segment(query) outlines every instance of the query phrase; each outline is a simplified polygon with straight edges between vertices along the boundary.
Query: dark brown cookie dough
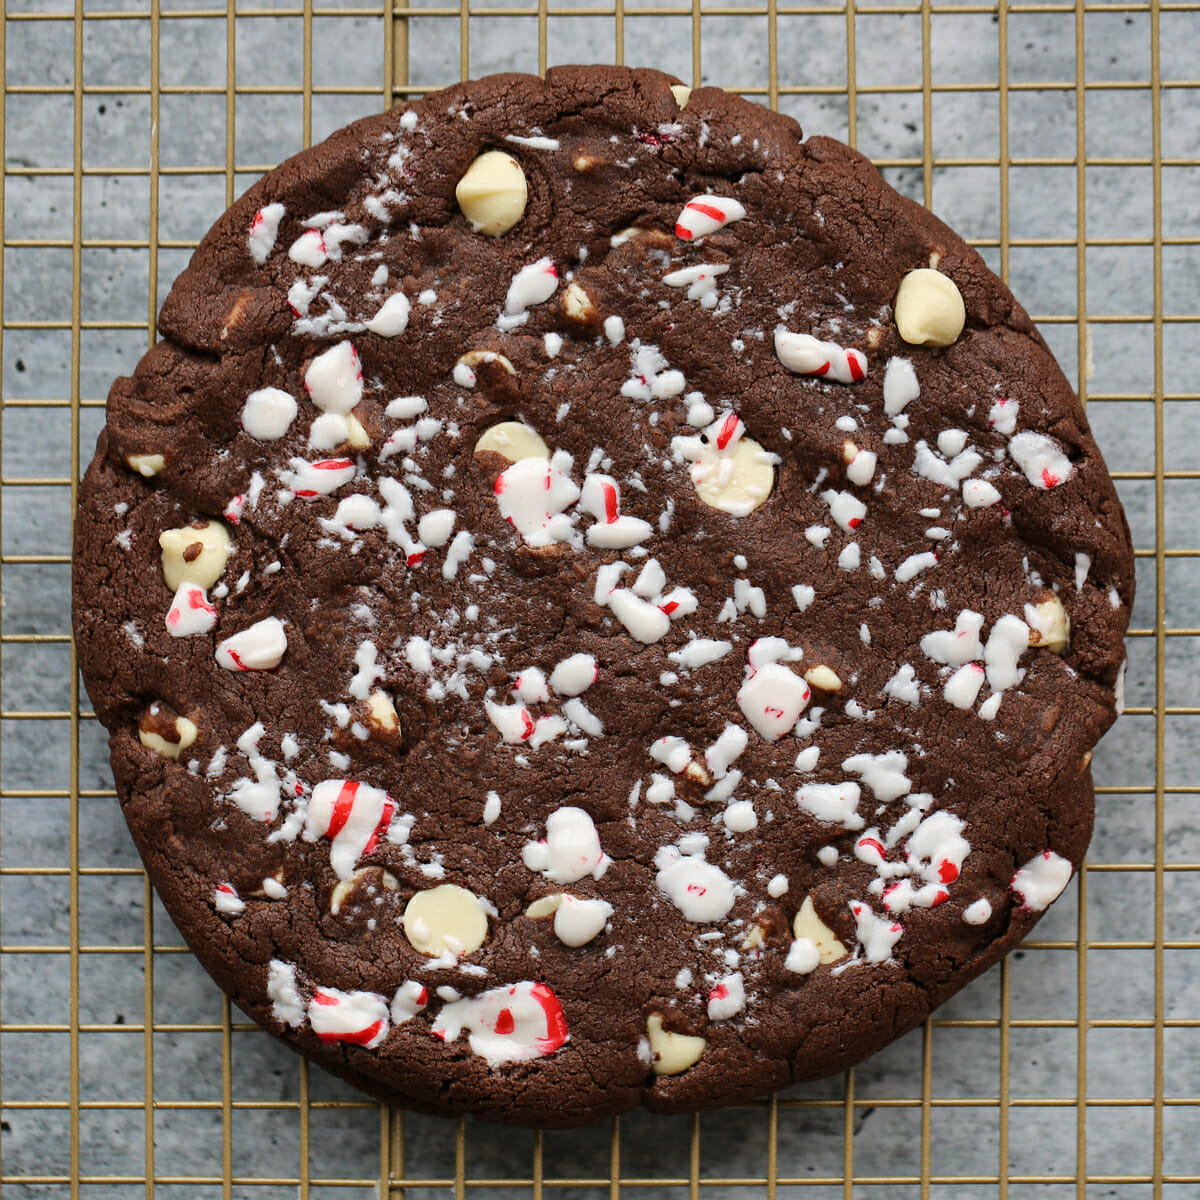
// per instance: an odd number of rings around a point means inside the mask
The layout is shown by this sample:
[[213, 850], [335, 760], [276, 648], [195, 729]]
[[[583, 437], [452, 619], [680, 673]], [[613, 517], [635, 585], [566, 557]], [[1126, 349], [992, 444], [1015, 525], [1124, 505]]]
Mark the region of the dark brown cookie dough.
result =
[[1024, 937], [1084, 854], [1093, 822], [1089, 751], [1115, 716], [1134, 573], [1127, 526], [1084, 414], [1029, 318], [969, 247], [842, 144], [802, 137], [796, 122], [711, 88], [691, 93], [654, 71], [576, 67], [463, 84], [346, 129], [265, 177], [214, 226], [162, 307], [162, 342], [111, 389], [107, 425], [82, 490], [76, 539], [75, 630], [88, 693], [108, 730], [120, 800], [153, 882], [196, 954], [243, 1010], [298, 1049], [375, 1095], [424, 1110], [540, 1125], [574, 1124], [639, 1106], [670, 1113], [730, 1102], [847, 1067], [902, 1033]]

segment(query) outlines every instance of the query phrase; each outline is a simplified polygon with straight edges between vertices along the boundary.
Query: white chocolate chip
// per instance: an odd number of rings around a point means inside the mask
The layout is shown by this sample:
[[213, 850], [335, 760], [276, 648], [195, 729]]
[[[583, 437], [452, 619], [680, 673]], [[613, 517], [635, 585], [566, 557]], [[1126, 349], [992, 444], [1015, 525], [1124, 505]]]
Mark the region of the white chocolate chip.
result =
[[457, 360], [455, 370], [455, 377], [457, 381], [462, 373], [457, 369], [461, 367], [467, 368], [473, 377], [476, 367], [487, 363], [498, 362], [509, 375], [516, 376], [517, 372], [511, 361], [504, 355], [496, 351], [490, 350], [473, 350], [465, 353]]
[[894, 315], [897, 328], [904, 341], [913, 345], [949, 346], [957, 340], [965, 324], [965, 308], [961, 294], [952, 279], [936, 270], [921, 268], [908, 273], [901, 282], [894, 302]]
[[746, 516], [764, 503], [773, 489], [775, 476], [774, 457], [753, 439], [743, 435], [737, 442], [730, 454], [712, 454], [693, 463], [690, 473], [698, 495], [706, 505], [739, 516]]
[[351, 413], [345, 417], [347, 432], [347, 441], [350, 446], [356, 449], [367, 449], [371, 444], [371, 440], [359, 420]]
[[475, 444], [474, 453], [489, 452], [497, 453], [511, 463], [528, 458], [550, 458], [550, 448], [533, 428], [517, 421], [505, 421], [491, 427], [483, 433]]
[[813, 687], [821, 691], [836, 692], [842, 688], [842, 681], [835, 671], [825, 665], [817, 664], [804, 672], [804, 679]]
[[525, 211], [528, 193], [524, 172], [518, 160], [504, 151], [490, 149], [476, 158], [456, 186], [456, 197], [459, 207], [474, 232], [496, 237], [505, 233], [520, 221]]
[[1063, 654], [1070, 640], [1070, 618], [1058, 596], [1052, 594], [1036, 605], [1025, 604], [1025, 619], [1030, 628], [1029, 639], [1030, 646], [1049, 650], [1054, 653]]
[[130, 468], [147, 478], [155, 476], [165, 468], [165, 457], [160, 454], [138, 454], [126, 456], [126, 462]]
[[563, 310], [568, 319], [582, 323], [589, 321], [595, 314], [595, 307], [586, 291], [577, 282], [571, 282], [565, 290], [562, 298]]
[[692, 89], [685, 85], [670, 85], [669, 89], [677, 104], [681, 109], [686, 107], [690, 99]]
[[396, 733], [400, 732], [400, 721], [392, 700], [383, 690], [376, 690], [369, 695], [367, 701], [369, 724], [382, 731]]
[[148, 748], [169, 759], [178, 760], [183, 751], [190, 747], [196, 740], [199, 732], [195, 723], [185, 717], [176, 717], [174, 724], [174, 730], [178, 740], [169, 741], [158, 733], [139, 727], [139, 742]]
[[555, 893], [540, 898], [531, 903], [526, 910], [526, 916], [535, 919], [540, 919], [553, 916], [563, 901], [563, 894]]
[[[338, 915], [342, 906], [354, 890], [365, 879], [373, 875], [375, 869], [369, 868], [363, 868], [356, 871], [348, 878], [340, 880], [335, 886], [330, 897], [329, 911], [334, 916]], [[398, 881], [390, 872], [381, 871], [381, 883], [388, 891], [396, 891], [399, 885]]]
[[797, 939], [805, 938], [811, 941], [817, 948], [820, 963], [825, 964], [836, 962], [847, 955], [848, 951], [832, 931], [817, 915], [811, 896], [804, 901], [793, 922], [793, 936]]
[[162, 553], [162, 570], [166, 584], [174, 593], [184, 583], [190, 583], [207, 590], [218, 581], [232, 552], [232, 543], [228, 530], [220, 521], [208, 521], [198, 526], [188, 526], [164, 531], [158, 538]]
[[685, 1071], [697, 1062], [707, 1047], [706, 1038], [675, 1033], [665, 1029], [661, 1014], [654, 1013], [647, 1019], [647, 1035], [653, 1058], [652, 1071], [657, 1075], [676, 1075]]
[[477, 897], [467, 889], [451, 884], [445, 884], [428, 890], [418, 892], [408, 901], [403, 918], [403, 928], [408, 941], [421, 953], [437, 958], [449, 953], [459, 957], [471, 954], [483, 944], [488, 932], [487, 917]]

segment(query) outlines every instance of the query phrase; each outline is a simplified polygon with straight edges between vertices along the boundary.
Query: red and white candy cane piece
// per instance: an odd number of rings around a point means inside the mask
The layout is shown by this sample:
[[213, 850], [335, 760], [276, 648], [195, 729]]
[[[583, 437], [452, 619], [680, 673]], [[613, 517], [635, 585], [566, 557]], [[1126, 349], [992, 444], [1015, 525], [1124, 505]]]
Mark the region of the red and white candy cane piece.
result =
[[283, 623], [277, 617], [269, 617], [218, 643], [215, 657], [219, 665], [230, 671], [260, 671], [271, 670], [279, 665], [287, 649], [287, 638]]
[[334, 988], [322, 987], [317, 989], [308, 1007], [308, 1017], [314, 1033], [324, 1043], [343, 1042], [371, 1049], [379, 1045], [387, 1035], [389, 1028], [389, 1012], [386, 1000], [378, 994], [362, 991], [344, 992]]
[[278, 203], [273, 203], [265, 206], [254, 215], [248, 234], [248, 246], [252, 257], [257, 265], [262, 266], [274, 247], [278, 232], [279, 224], [286, 212], [285, 205]]
[[359, 858], [374, 849], [382, 833], [386, 832], [395, 812], [395, 803], [384, 790], [356, 781], [342, 780], [325, 780], [314, 786], [306, 812], [302, 838], [311, 843], [324, 836], [331, 841], [330, 864], [340, 879], [352, 877]]
[[682, 240], [690, 241], [715, 232], [730, 223], [743, 219], [746, 215], [746, 210], [738, 201], [727, 197], [704, 195], [689, 200], [677, 218], [675, 226], [675, 235]]
[[167, 630], [173, 637], [187, 637], [211, 632], [217, 622], [217, 609], [208, 599], [205, 590], [194, 583], [184, 582], [177, 590], [165, 620]]
[[415, 981], [407, 981], [398, 988], [391, 1003], [390, 1010], [392, 1025], [400, 1025], [423, 1012], [428, 1006], [430, 995], [427, 986]]
[[541, 982], [523, 981], [511, 986], [498, 988], [445, 1004], [431, 1028], [433, 1035], [445, 1042], [454, 1041], [467, 1030], [472, 1051], [494, 1065], [506, 1062], [525, 1061], [554, 1054], [569, 1040], [568, 1025], [561, 1005], [552, 988]]
[[954, 883], [959, 877], [963, 863], [970, 852], [970, 844], [961, 835], [965, 826], [961, 819], [951, 813], [940, 811], [923, 818], [907, 842], [907, 856], [910, 866], [930, 884], [947, 885]]
[[618, 484], [610, 475], [589, 474], [585, 479], [579, 502], [579, 509], [596, 518], [597, 523], [587, 529], [586, 540], [591, 545], [607, 549], [622, 549], [638, 545], [652, 534], [653, 528], [648, 521], [620, 514], [620, 492]]
[[236, 494], [228, 503], [223, 511], [224, 519], [235, 526], [240, 523], [247, 499], [246, 494]]
[[293, 472], [291, 482], [293, 492], [298, 497], [308, 499], [330, 494], [353, 479], [356, 473], [356, 463], [348, 458], [317, 460], [311, 463], [298, 459], [292, 459]]
[[834, 342], [822, 341], [810, 335], [777, 330], [775, 334], [775, 351], [782, 364], [793, 373], [821, 377], [845, 384], [855, 383], [865, 378], [868, 369], [865, 355], [857, 349], [843, 347]]

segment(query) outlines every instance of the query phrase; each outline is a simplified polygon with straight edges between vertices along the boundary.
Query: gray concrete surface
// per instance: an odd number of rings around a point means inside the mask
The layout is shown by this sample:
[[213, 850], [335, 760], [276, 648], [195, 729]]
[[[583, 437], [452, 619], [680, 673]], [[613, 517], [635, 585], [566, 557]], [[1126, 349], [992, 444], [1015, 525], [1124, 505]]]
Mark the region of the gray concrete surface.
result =
[[[220, 995], [186, 953], [118, 953], [141, 944], [147, 921], [145, 886], [137, 876], [82, 876], [77, 922], [81, 942], [114, 950], [79, 958], [79, 1020], [115, 1026], [79, 1038], [81, 1099], [137, 1106], [84, 1111], [78, 1127], [81, 1174], [140, 1179], [146, 1168], [144, 1099], [209, 1105], [154, 1111], [155, 1173], [173, 1178], [222, 1175], [222, 1045], [220, 1032], [156, 1032], [151, 1070], [143, 1036], [120, 1025], [221, 1023]], [[17, 1032], [13, 1026], [69, 1022], [70, 963], [65, 955], [9, 952], [0, 956], [3, 1198], [67, 1197], [70, 1186], [17, 1179], [71, 1172], [69, 1114], [21, 1104], [70, 1098], [70, 1038], [63, 1032]], [[149, 162], [150, 98], [119, 90], [149, 81], [151, 30], [145, 0], [103, 1], [138, 18], [84, 21], [84, 83], [112, 89], [84, 95], [83, 134], [83, 236], [141, 240], [149, 227], [147, 177], [103, 172]], [[952, 1182], [1001, 1171], [1001, 1036], [995, 1027], [937, 1027], [931, 1040], [931, 1096], [968, 1102], [930, 1114], [932, 1198], [974, 1200], [1000, 1196], [1000, 1182]], [[1075, 1096], [1079, 1041], [1073, 1027], [1012, 1027], [1009, 1038], [1007, 1173], [1069, 1179], [1077, 1167], [1077, 1110], [1036, 1101]], [[69, 723], [10, 719], [1, 725], [0, 866], [65, 868], [69, 863], [69, 801], [36, 793], [71, 786]], [[1087, 1097], [1139, 1100], [1086, 1110], [1087, 1173], [1098, 1176], [1153, 1173], [1154, 1029], [1095, 1027], [1086, 1034]], [[1086, 265], [1089, 316], [1151, 313], [1155, 295], [1151, 246], [1014, 248], [1008, 261], [1014, 290], [1035, 313], [1074, 314], [1079, 266]], [[923, 1038], [918, 1031], [856, 1071], [855, 1096], [879, 1101], [854, 1112], [855, 1176], [920, 1175]], [[1155, 855], [1155, 721], [1135, 714], [1124, 719], [1097, 751], [1098, 812], [1093, 862], [1149, 862]], [[308, 1168], [313, 1179], [360, 1180], [368, 1191], [314, 1183], [310, 1197], [368, 1195], [380, 1161], [377, 1110], [316, 1107], [310, 1111]], [[841, 1176], [845, 1154], [841, 1078], [788, 1094], [833, 1105], [779, 1111], [778, 1172], [801, 1182]], [[5, 252], [4, 315], [10, 323], [70, 319], [72, 250], [12, 246]], [[1074, 166], [1012, 166], [1007, 210], [1013, 238], [1076, 238], [1078, 181]], [[1013, 1020], [1075, 1020], [1082, 962], [1074, 950], [1027, 948], [1011, 956], [1008, 1012]], [[1087, 1016], [1144, 1023], [1157, 1012], [1154, 951], [1096, 948], [1086, 954]], [[72, 95], [9, 95], [4, 159], [8, 170], [72, 166]], [[780, 84], [845, 88], [846, 16], [833, 5], [827, 14], [778, 18]], [[1092, 165], [1084, 175], [1087, 233], [1094, 238], [1149, 238], [1155, 230], [1149, 167]], [[64, 477], [72, 470], [70, 409], [8, 407], [2, 413], [4, 478]], [[84, 249], [79, 294], [83, 318], [144, 322], [149, 307], [146, 249]], [[7, 401], [72, 395], [70, 330], [9, 328], [3, 337], [2, 386]], [[70, 939], [69, 879], [51, 874], [0, 877], [4, 947], [62, 944]], [[380, 86], [383, 60], [379, 18], [344, 15], [314, 20], [313, 80], [320, 86]], [[856, 19], [858, 87], [921, 83], [921, 15], [872, 11]], [[1008, 78], [1014, 85], [1075, 79], [1074, 15], [1058, 11], [1008, 16]], [[1092, 871], [1086, 882], [1086, 931], [1093, 940], [1153, 939], [1156, 901], [1152, 874]], [[933, 82], [994, 84], [997, 78], [997, 17], [934, 11], [930, 47]], [[224, 164], [225, 95], [163, 95], [159, 155], [167, 167]], [[4, 633], [62, 635], [69, 627], [68, 567], [58, 564], [3, 567]], [[5, 644], [1, 701], [6, 712], [65, 709], [71, 701], [69, 652], [63, 643]], [[63, 554], [69, 547], [70, 489], [9, 484], [3, 490], [4, 554]], [[291, 1108], [237, 1110], [231, 1138], [234, 1176], [298, 1176], [301, 1116]], [[1089, 11], [1084, 64], [1088, 81], [1149, 81], [1151, 25], [1148, 12]], [[297, 16], [240, 17], [236, 45], [238, 86], [300, 84], [304, 27]], [[1075, 91], [1014, 89], [1009, 96], [1010, 155], [1068, 159], [1075, 154]], [[1149, 159], [1152, 138], [1149, 90], [1089, 90], [1085, 141], [1090, 158]], [[165, 15], [160, 28], [163, 85], [225, 87], [225, 21]], [[757, 15], [703, 19], [703, 81], [737, 87], [766, 83], [767, 21]], [[302, 146], [301, 97], [247, 93], [235, 105], [238, 164], [271, 164]], [[1001, 137], [996, 92], [937, 93], [930, 132], [937, 157], [994, 157]], [[996, 167], [938, 166], [933, 173], [932, 206], [969, 237], [998, 237], [1001, 180]], [[7, 22], [9, 87], [73, 84], [73, 22]], [[765, 1113], [754, 1109], [702, 1117], [702, 1178], [763, 1176], [768, 1157]], [[1093, 393], [1152, 394], [1155, 383], [1151, 325], [1095, 323]], [[8, 239], [72, 237], [70, 175], [7, 176], [4, 219]], [[231, 1090], [236, 1101], [296, 1102], [302, 1085], [298, 1059], [259, 1033], [232, 1035]], [[687, 1177], [690, 1123], [635, 1115], [622, 1123], [620, 1171], [628, 1178]], [[858, 146], [878, 158], [922, 155], [921, 95], [863, 92], [857, 102]], [[1114, 470], [1153, 471], [1157, 459], [1152, 402], [1093, 402], [1089, 416]], [[160, 179], [159, 237], [196, 240], [224, 207], [225, 177], [198, 173]], [[537, 19], [487, 15], [481, 3], [470, 25], [470, 71], [537, 68]], [[625, 60], [691, 74], [691, 27], [687, 17], [638, 16], [645, 3], [626, 2]], [[135, 868], [137, 859], [111, 796], [84, 796], [78, 803], [79, 861], [86, 868]], [[85, 402], [97, 401], [146, 348], [145, 329], [82, 332], [78, 387]], [[431, 15], [411, 19], [412, 84], [435, 87], [458, 77], [459, 18]], [[469, 1178], [524, 1178], [532, 1172], [532, 1135], [469, 1126], [466, 1167]], [[608, 1127], [544, 1139], [544, 1177], [608, 1178]], [[613, 20], [576, 15], [548, 20], [550, 62], [612, 59]], [[454, 1174], [454, 1126], [409, 1117], [404, 1160], [413, 1179], [443, 1179]], [[1162, 232], [1168, 239], [1200, 237], [1200, 166], [1163, 169]], [[1164, 953], [1160, 1012], [1170, 1019], [1200, 1019], [1200, 949]], [[1162, 467], [1200, 469], [1200, 404], [1182, 399], [1163, 405]], [[1163, 1095], [1180, 1098], [1200, 1091], [1200, 1028], [1164, 1031]], [[1165, 874], [1161, 911], [1166, 939], [1197, 940], [1200, 869]], [[1162, 1114], [1163, 1171], [1200, 1175], [1198, 1110], [1169, 1105]], [[1161, 806], [1166, 862], [1200, 862], [1197, 796], [1172, 792]], [[1195, 92], [1163, 92], [1162, 150], [1169, 159], [1200, 159]], [[1163, 247], [1163, 310], [1179, 316], [1198, 312], [1196, 245]], [[1197, 717], [1179, 714], [1164, 721], [1161, 772], [1168, 785], [1196, 784]], [[1166, 327], [1162, 368], [1166, 392], [1194, 394], [1200, 355], [1195, 323]], [[1167, 624], [1200, 627], [1200, 559], [1175, 558], [1165, 564]], [[1200, 480], [1167, 481], [1161, 534], [1168, 549], [1193, 548]], [[1200, 49], [1195, 13], [1162, 14], [1162, 77], [1189, 78]], [[1169, 639], [1163, 680], [1168, 705], [1200, 706], [1197, 639]], [[845, 94], [786, 96], [782, 105], [811, 132], [847, 135]], [[998, 968], [953, 999], [938, 1016], [975, 1022], [1002, 1014]], [[379, 106], [379, 95], [316, 95], [311, 109], [314, 139]], [[1138, 479], [1120, 484], [1139, 548], [1155, 546], [1155, 483]], [[103, 741], [93, 721], [79, 725], [78, 786], [111, 789]], [[1131, 640], [1130, 705], [1155, 703], [1155, 643]], [[1081, 892], [1074, 885], [1037, 930], [1039, 940], [1075, 940]], [[1154, 560], [1142, 559], [1135, 627], [1152, 627], [1156, 612]], [[1070, 1182], [1011, 1184], [1012, 1200], [1055, 1200], [1078, 1194]], [[1043, 327], [1071, 376], [1078, 370], [1074, 324]], [[919, 1196], [920, 1186], [855, 1183], [854, 1197], [890, 1200]], [[156, 1195], [183, 1199], [222, 1196], [220, 1183], [159, 1184]], [[1149, 1200], [1149, 1184], [1094, 1182], [1085, 1195]], [[358, 1098], [315, 1069], [308, 1080], [312, 1101]], [[102, 413], [89, 406], [79, 416], [81, 462], [89, 457]], [[270, 1200], [297, 1195], [297, 1186], [243, 1184], [232, 1195]], [[85, 1185], [88, 1198], [143, 1195], [140, 1181]], [[159, 256], [159, 299], [188, 253], [165, 248]], [[780, 1189], [813, 1200], [846, 1195], [839, 1182]], [[889, 168], [894, 184], [921, 199], [920, 168]], [[149, 917], [159, 945], [179, 939], [155, 903]], [[11, 0], [9, 14], [53, 10], [62, 0]], [[706, 1196], [762, 1195], [762, 1189], [714, 1183]], [[559, 1197], [609, 1195], [606, 1187], [554, 1189]], [[1172, 1200], [1197, 1195], [1197, 1183], [1165, 1186]], [[689, 1189], [654, 1187], [634, 1194], [684, 1197]], [[528, 1188], [494, 1187], [485, 1196], [528, 1196]], [[410, 1199], [446, 1194], [445, 1188], [411, 1188]], [[153, 965], [152, 1011], [146, 1012], [146, 969]]]

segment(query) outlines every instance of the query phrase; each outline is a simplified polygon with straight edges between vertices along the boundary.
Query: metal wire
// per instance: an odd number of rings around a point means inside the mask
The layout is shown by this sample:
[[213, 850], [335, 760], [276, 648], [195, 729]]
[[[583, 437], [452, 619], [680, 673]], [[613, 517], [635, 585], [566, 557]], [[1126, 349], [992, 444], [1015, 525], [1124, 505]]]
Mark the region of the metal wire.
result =
[[[835, 1089], [768, 1099], [747, 1109], [762, 1128], [762, 1174], [728, 1176], [709, 1145], [701, 1116], [686, 1122], [686, 1153], [651, 1171], [630, 1133], [646, 1126], [638, 1117], [610, 1121], [594, 1171], [572, 1172], [553, 1135], [530, 1135], [528, 1169], [512, 1176], [478, 1171], [474, 1165], [475, 1127], [460, 1120], [437, 1170], [413, 1142], [418, 1118], [329, 1090], [302, 1062], [294, 1098], [239, 1095], [235, 1056], [247, 1038], [266, 1037], [221, 1000], [219, 1021], [167, 1021], [156, 1006], [160, 976], [187, 950], [156, 922], [152, 892], [139, 867], [89, 867], [80, 860], [87, 805], [113, 803], [112, 789], [81, 786], [81, 739], [94, 729], [94, 714], [83, 707], [70, 632], [6, 633], [0, 607], [0, 657], [26, 647], [65, 647], [66, 706], [0, 708], [0, 752], [19, 744], [27, 723], [53, 723], [70, 762], [64, 788], [50, 770], [38, 786], [0, 784], [0, 805], [67, 802], [66, 861], [13, 863], [0, 852], [0, 888], [66, 882], [67, 940], [9, 941], [0, 929], [0, 972], [18, 957], [68, 962], [67, 1020], [0, 1021], [0, 1051], [33, 1034], [68, 1039], [69, 1077], [65, 1096], [0, 1093], [3, 1113], [66, 1114], [66, 1170], [9, 1170], [0, 1133], [0, 1187], [18, 1195], [78, 1195], [90, 1184], [155, 1189], [190, 1184], [226, 1198], [247, 1187], [295, 1187], [303, 1200], [319, 1189], [367, 1189], [396, 1200], [419, 1188], [463, 1198], [469, 1188], [507, 1187], [540, 1197], [549, 1189], [592, 1188], [610, 1196], [676, 1187], [695, 1197], [708, 1189], [742, 1187], [773, 1200], [781, 1187], [840, 1189], [847, 1198], [872, 1185], [926, 1198], [938, 1187], [980, 1185], [1002, 1200], [1018, 1185], [1068, 1186], [1083, 1200], [1095, 1185], [1144, 1186], [1156, 1198], [1200, 1185], [1200, 1159], [1189, 1173], [1164, 1173], [1165, 1114], [1200, 1106], [1200, 1096], [1169, 1088], [1165, 1032], [1200, 1028], [1200, 1018], [1167, 1014], [1166, 954], [1200, 954], [1200, 939], [1168, 937], [1164, 919], [1167, 878], [1200, 878], [1200, 862], [1166, 860], [1166, 798], [1200, 794], [1200, 784], [1166, 780], [1167, 719], [1199, 716], [1200, 706], [1168, 704], [1165, 668], [1168, 639], [1200, 639], [1200, 629], [1167, 624], [1168, 564], [1200, 557], [1200, 549], [1167, 544], [1165, 510], [1168, 486], [1200, 478], [1200, 470], [1166, 469], [1164, 405], [1200, 401], [1200, 392], [1165, 391], [1164, 340], [1168, 327], [1200, 334], [1200, 315], [1164, 311], [1163, 248], [1200, 246], [1200, 234], [1164, 233], [1163, 169], [1200, 167], [1200, 159], [1163, 154], [1163, 99], [1200, 87], [1200, 79], [1163, 79], [1159, 28], [1163, 14], [1200, 14], [1200, 2], [934, 4], [932, 0], [892, 5], [701, 4], [636, 6], [629, 0], [583, 6], [536, 5], [419, 7], [398, 3], [353, 6], [203, 7], [164, 10], [160, 0], [132, 10], [89, 9], [79, 0], [69, 10], [7, 11], [0, 25], [0, 130], [9, 130], [10, 97], [68, 98], [72, 106], [72, 165], [32, 166], [6, 158], [0, 186], [0, 359], [8, 332], [62, 332], [71, 345], [68, 394], [2, 398], [0, 428], [25, 411], [68, 414], [69, 474], [3, 474], [4, 515], [64, 494], [74, 509], [83, 422], [104, 400], [84, 394], [82, 366], [86, 334], [141, 330], [154, 345], [160, 254], [190, 249], [194, 242], [160, 236], [159, 190], [172, 177], [221, 177], [228, 205], [244, 180], [274, 165], [237, 159], [238, 101], [253, 96], [300, 96], [302, 143], [312, 141], [315, 98], [361, 96], [363, 111], [441, 87], [448, 79], [410, 79], [410, 21], [458, 24], [460, 76], [471, 71], [473, 25], [499, 17], [536, 21], [538, 70], [549, 63], [551, 24], [599, 18], [613, 22], [613, 60], [626, 61], [630, 18], [681, 18], [689, 23], [692, 82], [703, 78], [706, 22], [721, 16], [766, 22], [765, 76], [721, 83], [775, 107], [793, 97], [831, 98], [845, 104], [848, 142], [858, 142], [860, 104], [873, 98], [919, 97], [923, 153], [876, 159], [885, 168], [918, 170], [927, 204], [938, 172], [985, 166], [998, 171], [999, 233], [972, 243], [998, 252], [999, 271], [1007, 278], [1013, 249], [1076, 250], [1075, 310], [1037, 314], [1042, 326], [1075, 326], [1080, 396], [1086, 403], [1127, 405], [1131, 420], [1153, 421], [1154, 467], [1113, 472], [1120, 481], [1153, 487], [1154, 537], [1137, 550], [1143, 587], [1154, 581], [1154, 623], [1131, 629], [1131, 645], [1154, 644], [1154, 701], [1128, 710], [1154, 723], [1154, 777], [1132, 785], [1099, 778], [1099, 797], [1136, 797], [1153, 810], [1153, 859], [1087, 862], [1079, 871], [1076, 937], [1030, 940], [1024, 950], [1070, 956], [1075, 981], [1069, 1014], [1016, 1015], [1011, 964], [1000, 967], [995, 1016], [929, 1018], [920, 1036], [919, 1063], [893, 1095], [864, 1094], [851, 1070]], [[84, 159], [84, 98], [110, 94], [145, 95], [150, 106], [145, 163], [96, 165]], [[181, 165], [159, 161], [160, 102], [175, 95], [225, 97], [224, 160]], [[1089, 326], [1150, 326], [1153, 339], [1153, 390], [1087, 394]], [[1086, 223], [1090, 168], [1150, 171], [1154, 229], [1150, 236], [1089, 236]], [[143, 250], [148, 256], [147, 320], [84, 317], [85, 252]], [[1087, 250], [1115, 247], [1148, 247], [1153, 257], [1153, 309], [1119, 314], [1088, 312]], [[1073, 169], [1076, 210], [1073, 235], [1026, 237], [1011, 229], [1013, 170], [1030, 167]], [[357, 20], [380, 32], [383, 86], [318, 83], [314, 77], [314, 22]], [[302, 24], [302, 78], [299, 84], [253, 84], [238, 78], [238, 23], [262, 17], [299, 19]], [[789, 82], [779, 60], [782, 18], [843, 16], [846, 54], [840, 82], [825, 84]], [[1099, 950], [1153, 955], [1153, 1009], [1124, 1018], [1089, 1016], [1088, 955]], [[1148, 13], [1151, 57], [1145, 78], [1089, 80], [1085, 70], [1086, 26], [1090, 16]], [[1101, 1030], [1149, 1030], [1153, 1047], [1153, 1088], [1118, 1097], [1088, 1093], [1089, 1034]], [[1073, 21], [1074, 76], [1037, 82], [1010, 79], [1010, 20], [1028, 14], [1058, 15]], [[858, 74], [859, 22], [880, 15], [920, 18], [920, 83], [862, 82]], [[1009, 125], [1012, 96], [1027, 92], [1069, 94], [1075, 106], [1074, 155], [1056, 157], [1011, 154]], [[53, 318], [11, 319], [5, 308], [4, 268], [25, 253], [70, 251], [71, 291]], [[1148, 155], [1089, 155], [1085, 124], [1089, 96], [1149, 92], [1153, 130]], [[996, 18], [996, 74], [978, 81], [935, 82], [932, 39], [941, 22], [968, 15]], [[939, 156], [934, 147], [935, 98], [956, 93], [997, 98], [1000, 148], [995, 156]], [[224, 82], [182, 86], [161, 81], [163, 26], [180, 21], [225, 23]], [[150, 78], [135, 85], [84, 82], [85, 39], [99, 24], [148, 21]], [[9, 23], [72, 26], [71, 83], [10, 84], [6, 73]], [[155, 1052], [176, 1034], [217, 1038], [221, 1071], [217, 1098], [180, 1100], [159, 1091]], [[1096, 937], [1088, 926], [1088, 887], [1110, 876], [1151, 882], [1154, 913], [1150, 937]], [[1101, 1173], [1089, 1168], [1089, 1116], [1106, 1111], [1151, 1115], [1151, 1170]], [[71, 181], [71, 237], [14, 236], [6, 225], [5, 187], [10, 180]], [[85, 188], [91, 180], [146, 179], [149, 198], [147, 237], [84, 236]], [[935, 1076], [936, 1049], [949, 1030], [979, 1030], [993, 1040], [998, 1071], [990, 1095], [945, 1096]], [[87, 1173], [81, 1154], [84, 1122], [94, 1113], [135, 1113], [144, 1123], [142, 1172], [101, 1176]], [[919, 1150], [911, 1170], [888, 1175], [858, 1171], [855, 1128], [874, 1109], [915, 1113]], [[1012, 1171], [1014, 1119], [1043, 1111], [1073, 1112], [1074, 1159], [1049, 1174]], [[94, 955], [142, 972], [142, 1019], [121, 1024], [83, 1018], [81, 978]], [[221, 1135], [215, 1173], [170, 1173], [156, 1161], [158, 1125], [173, 1113], [216, 1116]], [[140, 1099], [91, 1099], [83, 1095], [81, 1059], [100, 1038], [140, 1041], [143, 1083]], [[1024, 1094], [1013, 1073], [1015, 1034], [1061, 1029], [1074, 1039], [1075, 1072], [1055, 1078], [1053, 1094]], [[235, 1169], [239, 1127], [257, 1114], [282, 1114], [295, 1124], [295, 1169], [284, 1174], [246, 1174]], [[81, 889], [123, 882], [140, 886], [141, 940], [97, 941], [82, 927]], [[377, 1121], [377, 1153], [353, 1178], [325, 1175], [316, 1133], [330, 1115]], [[942, 1113], [996, 1114], [996, 1142], [972, 1174], [947, 1174], [935, 1138]], [[780, 1139], [789, 1121], [841, 1119], [837, 1167], [816, 1172], [783, 1153]], [[12, 550], [0, 525], [0, 575], [70, 562], [65, 552]]]

